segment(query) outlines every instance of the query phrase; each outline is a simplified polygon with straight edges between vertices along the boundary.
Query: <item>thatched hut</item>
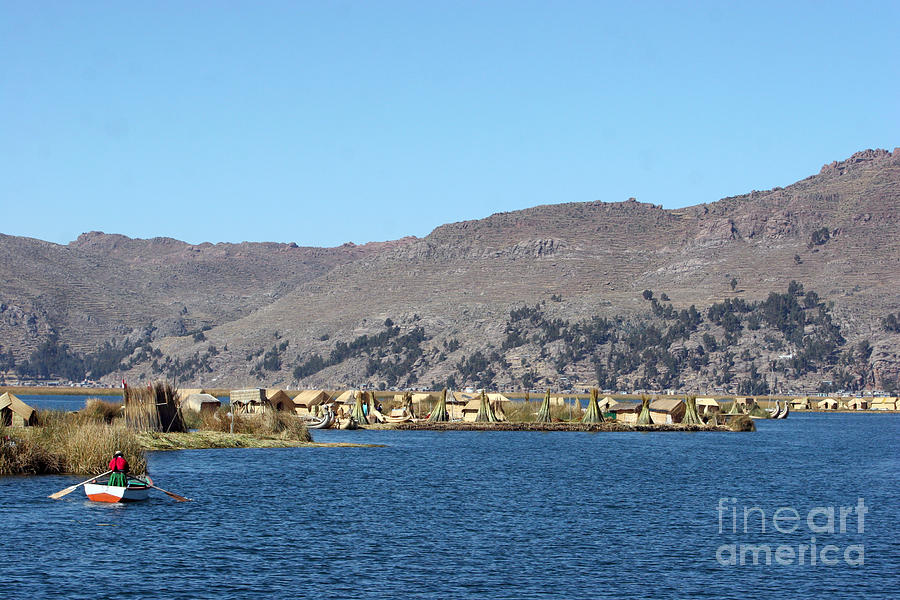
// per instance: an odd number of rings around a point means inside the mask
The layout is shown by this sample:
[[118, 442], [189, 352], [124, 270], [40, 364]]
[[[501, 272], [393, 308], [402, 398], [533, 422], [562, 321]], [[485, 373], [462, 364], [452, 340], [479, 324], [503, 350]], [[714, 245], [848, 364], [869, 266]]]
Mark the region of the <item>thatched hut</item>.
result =
[[859, 398], [852, 398], [846, 405], [847, 409], [852, 410], [865, 410], [869, 409], [870, 405], [869, 401], [867, 399]]
[[657, 399], [650, 403], [649, 407], [650, 417], [653, 424], [669, 424], [682, 422], [684, 416], [686, 411], [686, 405], [681, 399], [669, 398]]
[[0, 425], [18, 427], [33, 426], [36, 422], [36, 411], [17, 397], [11, 393], [7, 392], [0, 395]]
[[640, 402], [633, 402], [625, 401], [623, 402], [617, 402], [609, 407], [608, 412], [614, 413], [616, 422], [629, 423], [636, 423], [638, 417], [641, 411], [642, 405]]
[[721, 412], [721, 406], [715, 398], [707, 397], [696, 398], [696, 404], [698, 412], [701, 416], [706, 416]]
[[817, 408], [820, 410], [837, 410], [839, 407], [839, 402], [832, 398], [825, 398], [817, 403]]
[[325, 390], [303, 390], [298, 395], [293, 398], [294, 412], [299, 415], [304, 415], [313, 413], [315, 407], [328, 403], [331, 397]]
[[790, 401], [790, 408], [793, 410], [810, 410], [812, 406], [811, 402], [809, 398], [796, 398]]
[[610, 412], [610, 407], [617, 403], [611, 396], [605, 396], [603, 399], [598, 401], [598, 406], [601, 412], [601, 413], [605, 413]]
[[[182, 400], [180, 404], [182, 410], [191, 410], [198, 413], [211, 412], [215, 412], [221, 405], [221, 401], [214, 396], [204, 393], [191, 393]], [[181, 390], [178, 395], [181, 396]]]
[[749, 408], [755, 401], [753, 397], [736, 397], [734, 401], [742, 410], [742, 414], [748, 412]]
[[266, 397], [269, 404], [275, 412], [294, 412], [295, 406], [293, 399], [283, 390], [272, 389], [274, 390], [266, 390]]
[[471, 398], [462, 408], [461, 413], [463, 421], [471, 422], [475, 422], [481, 405], [481, 398], [479, 396], [475, 398]]
[[898, 398], [894, 397], [877, 397], [873, 399], [871, 407], [874, 410], [889, 410], [891, 411], [898, 410]]
[[250, 388], [252, 389], [232, 390], [230, 393], [230, 399], [232, 410], [235, 414], [251, 414], [267, 412], [271, 408], [263, 388]]

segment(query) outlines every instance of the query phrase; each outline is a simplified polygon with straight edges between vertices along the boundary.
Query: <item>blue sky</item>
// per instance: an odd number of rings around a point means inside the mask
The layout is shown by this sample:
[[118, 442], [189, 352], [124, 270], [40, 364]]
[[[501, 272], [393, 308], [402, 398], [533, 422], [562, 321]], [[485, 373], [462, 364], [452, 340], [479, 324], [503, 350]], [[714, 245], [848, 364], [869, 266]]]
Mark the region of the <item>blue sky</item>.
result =
[[325, 246], [425, 235], [440, 224], [551, 203], [635, 198], [673, 208], [791, 183], [861, 149], [900, 146], [900, 2], [539, 2], [519, 1], [225, 2], [0, 2], [0, 232], [65, 243], [92, 229], [138, 237], [168, 236], [190, 242], [272, 241]]

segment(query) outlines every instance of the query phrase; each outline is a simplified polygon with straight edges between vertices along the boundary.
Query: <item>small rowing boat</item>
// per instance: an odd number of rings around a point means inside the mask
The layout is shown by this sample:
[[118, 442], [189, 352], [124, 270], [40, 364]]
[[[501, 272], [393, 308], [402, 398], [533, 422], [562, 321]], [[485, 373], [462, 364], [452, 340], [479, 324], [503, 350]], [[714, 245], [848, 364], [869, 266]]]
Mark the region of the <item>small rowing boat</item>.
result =
[[129, 478], [126, 487], [116, 486], [111, 486], [98, 482], [100, 478], [96, 478], [92, 481], [84, 484], [84, 489], [87, 496], [90, 500], [98, 502], [118, 503], [143, 501], [148, 498], [149, 490], [152, 484], [133, 478]]

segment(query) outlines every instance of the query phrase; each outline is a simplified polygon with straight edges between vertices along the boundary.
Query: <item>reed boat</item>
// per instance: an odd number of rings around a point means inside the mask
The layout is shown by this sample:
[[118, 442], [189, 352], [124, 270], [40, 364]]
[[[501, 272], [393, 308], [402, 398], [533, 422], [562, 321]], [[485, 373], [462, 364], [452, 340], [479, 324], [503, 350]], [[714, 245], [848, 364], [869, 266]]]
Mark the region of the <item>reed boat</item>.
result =
[[134, 502], [146, 500], [149, 494], [150, 485], [140, 480], [129, 478], [126, 487], [116, 486], [111, 486], [98, 482], [101, 478], [97, 478], [90, 482], [83, 485], [87, 497], [91, 500], [96, 502], [119, 503]]
[[305, 422], [308, 429], [328, 429], [334, 424], [335, 416], [331, 410], [327, 410], [324, 416], [318, 419]]

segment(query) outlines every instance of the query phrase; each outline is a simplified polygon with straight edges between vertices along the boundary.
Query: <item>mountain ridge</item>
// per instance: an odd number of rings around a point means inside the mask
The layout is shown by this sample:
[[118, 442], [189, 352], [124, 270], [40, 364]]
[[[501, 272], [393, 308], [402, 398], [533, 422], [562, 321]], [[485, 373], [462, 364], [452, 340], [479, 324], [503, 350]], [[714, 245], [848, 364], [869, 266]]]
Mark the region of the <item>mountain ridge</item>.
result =
[[[25, 260], [21, 238], [0, 235], [0, 257], [24, 266], [25, 283], [15, 283], [9, 268], [0, 272], [0, 302], [16, 308], [14, 324], [0, 310], [0, 341], [21, 363], [54, 331], [76, 351], [86, 352], [107, 340], [148, 336], [152, 346], [173, 361], [203, 354], [200, 347], [216, 345], [217, 353], [206, 361], [219, 380], [230, 384], [315, 385], [330, 387], [385, 384], [360, 355], [299, 379], [292, 373], [314, 355], [330, 354], [336, 341], [377, 334], [387, 319], [409, 332], [423, 326], [429, 341], [420, 343], [421, 363], [405, 365], [418, 381], [441, 383], [458, 371], [454, 362], [481, 352], [501, 354], [499, 340], [508, 334], [510, 310], [543, 302], [553, 317], [572, 322], [581, 317], [639, 319], [648, 311], [642, 290], [665, 292], [674, 310], [695, 305], [702, 310], [729, 297], [762, 302], [770, 292], [782, 293], [793, 279], [828, 299], [850, 342], [869, 340], [874, 348], [868, 385], [894, 380], [897, 339], [878, 325], [883, 317], [898, 309], [895, 292], [899, 273], [900, 151], [867, 150], [823, 166], [820, 172], [786, 187], [729, 197], [710, 203], [669, 210], [632, 199], [616, 203], [597, 202], [550, 204], [442, 225], [424, 237], [326, 249], [274, 243], [190, 244], [167, 238], [140, 240], [94, 231], [65, 246], [35, 246], [37, 259]], [[133, 285], [115, 293], [106, 304], [121, 310], [139, 304], [136, 318], [107, 314], [66, 289], [54, 296], [52, 281], [74, 273], [97, 289], [112, 288], [116, 281], [145, 280], [157, 293]], [[256, 368], [271, 343], [276, 349], [287, 340], [276, 370]], [[161, 375], [148, 360], [106, 377]], [[512, 366], [490, 383], [513, 386], [530, 367]], [[442, 361], [424, 355], [455, 339], [461, 345]], [[533, 364], [543, 382], [561, 376], [542, 358]], [[581, 365], [571, 375], [587, 386], [591, 369]], [[32, 344], [10, 344], [16, 331]], [[56, 260], [58, 267], [47, 272], [46, 263]]]

